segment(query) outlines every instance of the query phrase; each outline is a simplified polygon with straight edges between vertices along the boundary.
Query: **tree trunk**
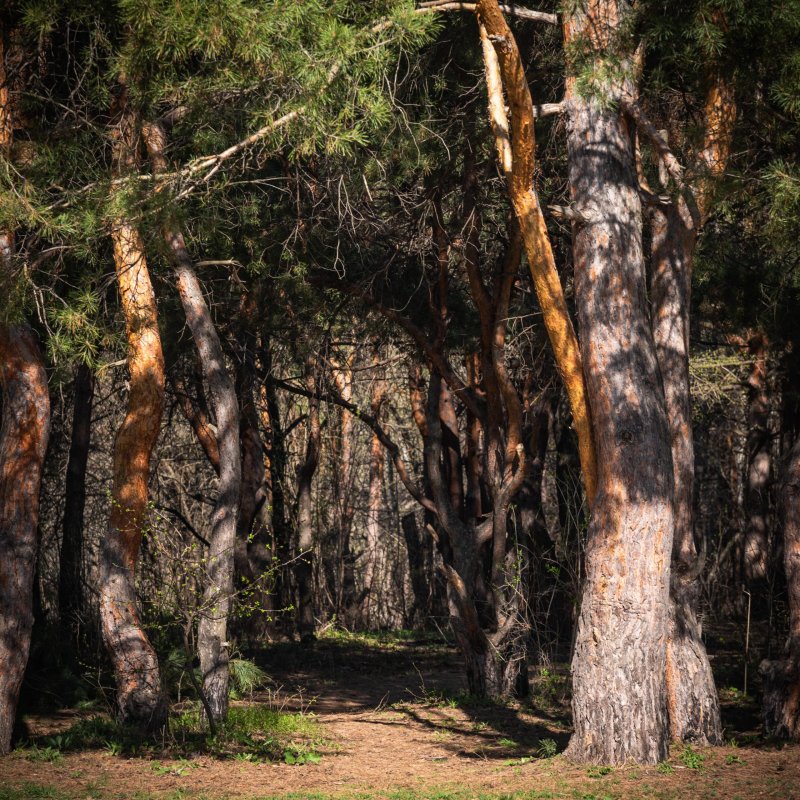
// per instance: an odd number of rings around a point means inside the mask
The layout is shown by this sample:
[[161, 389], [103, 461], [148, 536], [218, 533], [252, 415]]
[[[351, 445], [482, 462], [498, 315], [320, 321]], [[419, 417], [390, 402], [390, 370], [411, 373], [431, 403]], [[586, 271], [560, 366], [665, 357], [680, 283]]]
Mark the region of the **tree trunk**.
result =
[[167, 721], [167, 700], [161, 688], [157, 656], [142, 627], [138, 610], [135, 583], [135, 568], [143, 533], [147, 524], [148, 484], [151, 455], [159, 433], [164, 401], [164, 363], [158, 327], [156, 300], [147, 267], [142, 239], [137, 229], [122, 219], [117, 219], [112, 230], [115, 264], [122, 310], [125, 317], [128, 345], [129, 392], [126, 415], [114, 442], [112, 497], [109, 525], [101, 552], [99, 579], [100, 615], [103, 638], [114, 667], [117, 687], [117, 710], [121, 723], [149, 731], [161, 730]]
[[[587, 538], [587, 570], [572, 665], [574, 732], [567, 753], [575, 761], [622, 764], [628, 761], [655, 764], [668, 756], [669, 732], [665, 684], [670, 562], [673, 530], [673, 482], [669, 432], [646, 301], [640, 201], [631, 134], [627, 121], [614, 107], [623, 96], [634, 96], [635, 90], [626, 79], [606, 83], [604, 100], [578, 94], [570, 78], [567, 93], [569, 178], [574, 207], [582, 219], [573, 229], [576, 300], [599, 472], [598, 488]], [[618, 1], [600, 4], [580, 4], [566, 20], [565, 38], [594, 48], [601, 69], [601, 55], [624, 22], [627, 5]], [[632, 69], [629, 64], [613, 74]]]
[[[298, 595], [297, 610], [297, 628], [302, 642], [315, 639], [315, 623], [313, 593], [313, 549], [314, 545], [312, 503], [312, 482], [319, 462], [321, 439], [319, 412], [319, 400], [315, 397], [310, 397], [307, 430], [306, 458], [298, 471], [298, 553], [295, 571]], [[316, 362], [314, 356], [307, 356], [305, 364], [306, 389], [316, 395], [317, 384], [316, 377]]]
[[244, 628], [257, 638], [266, 632], [274, 617], [274, 599], [272, 593], [271, 569], [274, 549], [270, 528], [269, 509], [270, 504], [266, 473], [268, 461], [259, 427], [258, 411], [255, 400], [255, 356], [257, 341], [252, 327], [256, 311], [255, 299], [250, 294], [243, 296], [240, 310], [242, 321], [238, 337], [238, 354], [235, 383], [240, 411], [240, 434], [242, 473], [236, 541], [236, 571], [239, 582], [237, 588], [240, 592], [238, 602]]
[[784, 561], [786, 573], [789, 614], [789, 636], [786, 647], [786, 654], [783, 660], [762, 662], [760, 669], [763, 680], [763, 712], [766, 734], [780, 738], [800, 741], [800, 437], [797, 437], [791, 451], [780, 493], [780, 506], [784, 538]]
[[757, 332], [750, 339], [748, 347], [752, 365], [748, 380], [747, 435], [747, 480], [745, 498], [747, 521], [744, 550], [744, 576], [749, 588], [753, 589], [763, 609], [769, 558], [769, 533], [768, 526], [769, 504], [769, 489], [771, 481], [771, 438], [769, 419], [771, 407], [767, 375], [767, 341], [763, 333]]
[[32, 331], [25, 325], [0, 325], [0, 387], [2, 391], [2, 426], [0, 430], [0, 665], [0, 756], [9, 752], [18, 699], [28, 657], [33, 619], [33, 584], [36, 560], [40, 483], [50, 428], [50, 407], [47, 378], [42, 357]]
[[414, 600], [411, 611], [407, 616], [410, 626], [423, 625], [426, 621], [430, 604], [430, 596], [431, 590], [428, 572], [426, 566], [425, 535], [419, 531], [415, 512], [411, 512], [402, 516], [401, 525], [406, 545], [409, 569]]
[[689, 373], [689, 322], [692, 270], [696, 236], [696, 229], [684, 200], [679, 199], [674, 205], [652, 211], [652, 323], [657, 356], [664, 390], [670, 430], [674, 485], [674, 531], [671, 566], [669, 633], [667, 644], [666, 682], [671, 736], [674, 740], [716, 745], [723, 743], [719, 701], [710, 664], [702, 638], [702, 628], [696, 614], [699, 591], [699, 572], [702, 567], [695, 544], [694, 523], [694, 460]]
[[[572, 410], [588, 504], [592, 505], [596, 493], [598, 464], [592, 434], [592, 425], [580, 350], [556, 266], [551, 243], [537, 193], [533, 185], [535, 165], [535, 133], [532, 97], [516, 41], [506, 22], [497, 0], [480, 0], [476, 8], [480, 29], [489, 98], [489, 114], [498, 150], [498, 155], [522, 236], [531, 276], [555, 359], [557, 369], [563, 381]], [[511, 129], [503, 100], [503, 88], [506, 93], [511, 114]]]
[[227, 371], [221, 343], [181, 233], [167, 228], [165, 238], [173, 256], [178, 289], [190, 330], [197, 348], [211, 395], [217, 427], [217, 441], [220, 459], [218, 495], [213, 514], [202, 613], [198, 627], [198, 650], [203, 681], [203, 688], [214, 722], [224, 722], [228, 710], [229, 662], [228, 626], [234, 591], [233, 578], [241, 472], [239, 437], [239, 412], [234, 385]]
[[[228, 627], [234, 592], [234, 562], [241, 481], [241, 470], [239, 434], [240, 418], [235, 388], [226, 367], [222, 346], [182, 233], [175, 225], [167, 224], [163, 230], [163, 236], [174, 265], [178, 292], [210, 392], [217, 426], [216, 440], [219, 456], [219, 473], [218, 496], [212, 516], [212, 528], [207, 562], [202, 614], [198, 626], [198, 646], [205, 698], [214, 723], [225, 721], [228, 709], [229, 664]], [[165, 155], [166, 137], [164, 129], [158, 124], [144, 126], [143, 135], [155, 172], [164, 172], [168, 166]]]
[[[354, 416], [346, 409], [342, 407], [339, 411], [339, 432], [332, 444], [332, 455], [336, 475], [334, 483], [335, 497], [334, 523], [336, 559], [334, 585], [330, 587], [335, 599], [335, 612], [346, 628], [353, 629], [356, 623], [357, 607], [355, 572], [355, 561], [351, 546], [351, 537], [354, 512], [353, 495], [354, 491], [353, 476]], [[340, 397], [348, 402], [352, 399], [353, 383], [353, 362], [355, 355], [354, 350], [345, 357], [342, 364], [333, 369], [333, 379]]]
[[[372, 433], [370, 449], [368, 499], [366, 530], [366, 559], [364, 575], [364, 589], [365, 593], [362, 612], [364, 625], [369, 629], [372, 623], [372, 613], [378, 597], [376, 576], [383, 573], [381, 538], [381, 521], [380, 517], [383, 499], [384, 450], [378, 436]], [[386, 384], [383, 374], [377, 374], [372, 377], [371, 392], [371, 414], [380, 423], [381, 413], [386, 394]], [[415, 554], [412, 560], [412, 549], [406, 529], [404, 516], [402, 525], [409, 555], [409, 563], [415, 595], [415, 608], [419, 608], [416, 593], [418, 587], [414, 580], [419, 580], [419, 575], [415, 579], [414, 569], [418, 567], [418, 549], [414, 548]], [[377, 348], [373, 354], [373, 366], [381, 370], [379, 363], [380, 356]], [[416, 528], [416, 517], [412, 514], [410, 516]], [[413, 538], [416, 545], [416, 533]]]
[[84, 593], [83, 552], [84, 513], [86, 494], [86, 474], [90, 445], [92, 407], [95, 381], [93, 372], [87, 365], [81, 364], [77, 369], [74, 381], [73, 418], [70, 447], [65, 484], [65, 501], [60, 558], [59, 591], [59, 611], [62, 624], [69, 633], [73, 648], [77, 645], [86, 605]]

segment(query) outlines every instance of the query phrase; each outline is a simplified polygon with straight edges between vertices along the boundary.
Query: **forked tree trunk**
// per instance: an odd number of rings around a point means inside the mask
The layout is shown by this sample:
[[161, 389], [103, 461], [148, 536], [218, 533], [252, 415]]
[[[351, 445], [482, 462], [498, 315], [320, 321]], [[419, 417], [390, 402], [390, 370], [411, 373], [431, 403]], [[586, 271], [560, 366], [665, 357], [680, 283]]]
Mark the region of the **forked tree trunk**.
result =
[[84, 514], [86, 494], [86, 474], [90, 443], [92, 406], [95, 380], [92, 370], [82, 363], [77, 369], [74, 381], [73, 416], [70, 447], [65, 484], [65, 505], [63, 521], [59, 579], [59, 611], [62, 624], [69, 633], [73, 646], [77, 645], [83, 613], [86, 609], [83, 586]]
[[159, 433], [164, 401], [164, 363], [158, 327], [156, 301], [147, 266], [142, 239], [137, 229], [122, 219], [117, 219], [112, 230], [115, 264], [122, 310], [125, 317], [128, 346], [129, 393], [125, 417], [114, 442], [111, 511], [107, 533], [102, 545], [99, 576], [100, 616], [103, 638], [113, 664], [116, 680], [118, 717], [123, 724], [150, 731], [163, 729], [167, 719], [167, 701], [161, 687], [157, 656], [142, 627], [138, 609], [135, 585], [135, 569], [143, 533], [147, 524], [148, 484], [151, 455]]
[[[582, 364], [582, 355], [567, 306], [537, 192], [534, 187], [535, 141], [533, 102], [518, 47], [497, 0], [479, 0], [476, 9], [480, 30], [489, 98], [489, 114], [497, 146], [500, 165], [505, 175], [510, 197], [521, 231], [531, 276], [559, 374], [563, 381], [573, 414], [587, 499], [591, 507], [596, 493], [598, 465], [592, 433], [592, 424]], [[511, 114], [510, 127], [503, 97], [504, 88]]]
[[696, 236], [696, 229], [684, 201], [679, 200], [677, 205], [652, 211], [652, 278], [651, 283], [653, 332], [664, 391], [670, 429], [674, 484], [674, 533], [671, 569], [669, 632], [667, 644], [666, 679], [671, 737], [675, 740], [717, 745], [723, 742], [718, 695], [702, 636], [702, 628], [696, 614], [699, 591], [699, 571], [702, 567], [696, 548], [694, 532], [694, 460], [689, 373], [689, 318], [692, 269]]
[[[313, 395], [309, 400], [306, 453], [304, 461], [298, 471], [298, 553], [295, 571], [298, 598], [297, 609], [297, 628], [302, 642], [315, 639], [315, 623], [313, 593], [313, 549], [314, 543], [313, 528], [312, 483], [319, 461], [321, 441], [321, 432], [319, 414], [319, 400]], [[308, 356], [306, 360], [305, 373], [307, 390], [315, 395], [317, 390], [316, 371], [317, 367], [313, 356]]]
[[784, 560], [786, 573], [789, 614], [789, 634], [784, 660], [763, 661], [760, 668], [763, 681], [763, 713], [766, 734], [780, 738], [800, 741], [800, 436], [792, 447], [780, 493], [780, 506], [784, 538]]
[[[606, 102], [578, 94], [570, 78], [567, 93], [569, 180], [574, 207], [582, 219], [573, 229], [576, 300], [599, 472], [598, 488], [587, 538], [586, 575], [572, 667], [574, 732], [566, 754], [577, 761], [621, 764], [630, 761], [653, 764], [667, 758], [669, 739], [665, 675], [670, 563], [673, 529], [673, 482], [669, 432], [646, 301], [641, 211], [631, 132], [624, 117], [607, 102], [636, 93], [628, 81], [610, 82], [604, 87]], [[619, 32], [628, 5], [622, 2], [580, 3], [565, 21], [566, 42], [594, 48], [600, 69], [602, 53]]]
[[42, 469], [50, 430], [50, 407], [47, 378], [41, 354], [32, 331], [25, 325], [0, 325], [0, 388], [2, 392], [2, 425], [0, 435], [0, 756], [9, 752], [18, 699], [28, 657], [33, 619], [33, 584], [36, 560], [39, 499]]
[[[198, 649], [205, 698], [214, 723], [224, 721], [228, 710], [229, 662], [228, 624], [233, 600], [234, 585], [233, 577], [241, 476], [239, 432], [239, 411], [234, 384], [227, 370], [222, 346], [182, 234], [176, 226], [168, 224], [163, 228], [163, 236], [173, 263], [179, 295], [210, 391], [217, 426], [216, 441], [219, 454], [219, 475], [218, 494], [213, 513], [202, 610], [198, 627]], [[142, 133], [155, 171], [162, 172], [168, 167], [165, 156], [166, 136], [161, 125], [146, 125]]]

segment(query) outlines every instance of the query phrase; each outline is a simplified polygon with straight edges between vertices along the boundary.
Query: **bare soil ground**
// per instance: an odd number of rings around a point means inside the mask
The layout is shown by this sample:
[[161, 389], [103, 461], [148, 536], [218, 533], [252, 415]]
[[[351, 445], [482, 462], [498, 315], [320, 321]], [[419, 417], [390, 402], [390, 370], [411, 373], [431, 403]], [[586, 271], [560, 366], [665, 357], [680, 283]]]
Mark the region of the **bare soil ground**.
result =
[[[462, 683], [456, 654], [444, 645], [394, 640], [322, 640], [309, 649], [285, 643], [257, 656], [275, 684], [246, 702], [316, 715], [321, 736], [313, 748], [323, 758], [301, 766], [198, 755], [188, 758], [123, 757], [105, 749], [54, 753], [48, 761], [23, 748], [0, 761], [0, 800], [31, 798], [115, 800], [253, 798], [375, 798], [436, 800], [554, 798], [601, 800], [608, 798], [765, 798], [800, 800], [800, 746], [773, 745], [758, 738], [756, 708], [732, 691], [724, 692], [729, 747], [702, 750], [676, 746], [667, 765], [610, 769], [572, 765], [559, 755], [568, 740], [567, 689], [563, 669], [540, 670], [534, 678], [531, 703], [503, 705], [476, 702], [458, 693]], [[73, 710], [27, 718], [28, 734], [33, 740], [67, 731], [81, 715]]]

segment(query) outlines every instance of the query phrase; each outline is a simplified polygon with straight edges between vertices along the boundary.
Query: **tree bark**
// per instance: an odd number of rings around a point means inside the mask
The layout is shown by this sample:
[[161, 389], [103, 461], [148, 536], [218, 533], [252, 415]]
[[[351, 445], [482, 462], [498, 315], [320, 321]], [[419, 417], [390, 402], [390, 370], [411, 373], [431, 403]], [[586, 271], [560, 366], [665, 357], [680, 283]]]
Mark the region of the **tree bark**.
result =
[[73, 417], [70, 447], [65, 484], [65, 505], [62, 529], [59, 582], [59, 611], [62, 624], [69, 633], [74, 647], [78, 642], [83, 614], [86, 609], [83, 568], [84, 532], [84, 514], [86, 494], [86, 474], [90, 445], [92, 407], [95, 381], [93, 372], [86, 364], [80, 364], [77, 369], [74, 380]]
[[[202, 611], [198, 625], [198, 650], [203, 681], [203, 691], [214, 723], [225, 721], [228, 709], [229, 658], [228, 627], [234, 592], [234, 562], [241, 481], [241, 469], [239, 431], [240, 419], [235, 387], [226, 367], [224, 352], [182, 233], [175, 225], [167, 223], [163, 230], [163, 236], [173, 263], [179, 295], [210, 391], [217, 428], [216, 438], [220, 467], [217, 499], [213, 514]], [[166, 136], [160, 125], [147, 125], [143, 134], [155, 172], [163, 172], [167, 167], [165, 154]]]
[[800, 741], [800, 437], [798, 437], [791, 450], [780, 492], [780, 507], [784, 539], [784, 561], [786, 574], [789, 615], [789, 632], [784, 660], [763, 661], [760, 668], [763, 681], [763, 714], [766, 734], [780, 738]]
[[696, 548], [694, 529], [694, 455], [689, 374], [689, 319], [692, 270], [696, 237], [696, 228], [683, 199], [665, 209], [655, 209], [652, 214], [652, 276], [651, 283], [653, 332], [669, 420], [674, 482], [674, 530], [671, 571], [669, 631], [667, 645], [666, 680], [671, 737], [675, 740], [717, 745], [723, 742], [718, 695], [702, 636], [702, 628], [696, 613], [699, 590], [699, 572], [702, 567]]
[[[517, 44], [497, 0], [479, 0], [476, 9], [480, 29], [489, 98], [489, 113], [498, 149], [498, 155], [522, 235], [532, 279], [555, 358], [556, 367], [563, 381], [572, 409], [588, 503], [592, 505], [596, 493], [598, 468], [580, 349], [566, 303], [538, 196], [533, 184], [535, 161], [535, 136], [533, 102]], [[512, 125], [510, 129], [503, 99], [503, 88], [508, 99]]]
[[[312, 482], [319, 462], [321, 441], [321, 433], [319, 413], [319, 399], [310, 396], [307, 429], [307, 439], [305, 459], [298, 471], [298, 554], [295, 572], [298, 596], [297, 609], [297, 627], [301, 640], [307, 642], [315, 639], [315, 622], [313, 592], [313, 549], [314, 545], [312, 503]], [[316, 393], [316, 359], [312, 356], [307, 356], [305, 363], [306, 388], [309, 392]]]
[[138, 609], [135, 585], [135, 568], [143, 533], [147, 525], [148, 484], [151, 455], [159, 433], [164, 401], [164, 363], [158, 327], [156, 300], [148, 271], [142, 239], [137, 229], [123, 219], [117, 219], [113, 228], [114, 258], [122, 310], [125, 317], [128, 345], [129, 392], [126, 415], [114, 442], [112, 498], [109, 526], [102, 546], [99, 577], [100, 615], [103, 638], [114, 667], [117, 687], [117, 710], [121, 723], [149, 731], [161, 730], [167, 721], [167, 700], [161, 688], [157, 656], [142, 627]]
[[0, 756], [9, 752], [18, 699], [28, 658], [33, 620], [33, 585], [36, 560], [40, 486], [43, 464], [50, 431], [50, 406], [47, 378], [41, 354], [32, 331], [25, 324], [7, 325], [0, 325], [0, 387], [2, 391], [2, 426], [0, 430], [0, 665]]
[[747, 434], [747, 478], [745, 500], [747, 519], [744, 548], [744, 576], [749, 588], [757, 590], [760, 602], [764, 599], [769, 558], [769, 489], [771, 482], [771, 434], [769, 424], [771, 406], [767, 376], [767, 340], [763, 333], [757, 332], [750, 337], [748, 348], [752, 364], [748, 379]]
[[[366, 560], [364, 572], [364, 588], [365, 594], [362, 612], [364, 625], [369, 629], [372, 623], [374, 603], [378, 598], [376, 575], [382, 574], [383, 570], [381, 539], [381, 510], [383, 502], [383, 487], [384, 455], [383, 446], [377, 435], [372, 433], [370, 450], [367, 520], [365, 528], [366, 536]], [[371, 414], [379, 423], [387, 389], [386, 382], [379, 362], [380, 354], [377, 348], [373, 351], [373, 366], [382, 372], [372, 377], [370, 406]], [[413, 570], [418, 569], [420, 561], [416, 535], [409, 539], [409, 534], [416, 534], [415, 530], [406, 530], [406, 516], [402, 523], [408, 551], [409, 563], [415, 595], [415, 608], [419, 608], [417, 597], [419, 574]], [[410, 516], [416, 528], [416, 517], [412, 514]], [[412, 558], [412, 547], [415, 553]]]
[[[673, 530], [673, 481], [669, 431], [646, 301], [641, 209], [631, 132], [624, 116], [612, 106], [636, 92], [628, 79], [607, 80], [603, 100], [576, 93], [573, 78], [567, 84], [569, 182], [573, 202], [583, 221], [574, 223], [573, 240], [577, 307], [599, 473], [598, 488], [587, 538], [587, 569], [572, 665], [574, 732], [567, 753], [575, 761], [614, 764], [659, 762], [668, 756], [669, 732], [665, 684], [670, 564]], [[579, 4], [565, 20], [565, 39], [594, 49], [598, 69], [602, 69], [602, 55], [624, 23], [627, 3]]]

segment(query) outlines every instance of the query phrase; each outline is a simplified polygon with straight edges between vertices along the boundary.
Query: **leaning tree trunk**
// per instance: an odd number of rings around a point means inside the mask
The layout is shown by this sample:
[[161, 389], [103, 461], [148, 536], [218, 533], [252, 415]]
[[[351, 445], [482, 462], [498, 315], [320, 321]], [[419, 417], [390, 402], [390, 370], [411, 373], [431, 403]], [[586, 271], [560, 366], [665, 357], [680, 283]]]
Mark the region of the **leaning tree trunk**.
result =
[[786, 649], [786, 657], [782, 660], [762, 662], [760, 669], [763, 681], [763, 713], [766, 733], [771, 736], [800, 741], [800, 437], [797, 437], [791, 451], [780, 493], [780, 505], [784, 538], [784, 560], [786, 573], [789, 614], [789, 636]]
[[309, 398], [308, 430], [305, 460], [298, 471], [298, 552], [295, 574], [297, 583], [298, 603], [297, 626], [301, 641], [308, 642], [315, 638], [315, 625], [313, 591], [313, 545], [314, 547], [312, 504], [312, 482], [319, 462], [321, 435], [319, 412], [319, 401], [316, 396], [317, 385], [316, 376], [316, 364], [313, 355], [306, 358], [306, 389], [314, 395]]
[[[627, 762], [656, 763], [668, 756], [669, 732], [664, 680], [668, 623], [670, 558], [673, 530], [673, 482], [669, 432], [646, 301], [641, 210], [631, 133], [627, 122], [613, 102], [635, 93], [628, 80], [608, 81], [604, 101], [577, 93], [571, 78], [567, 90], [569, 180], [575, 211], [581, 216], [573, 231], [576, 301], [599, 470], [598, 489], [587, 537], [586, 574], [572, 666], [574, 732], [567, 753], [575, 761], [620, 764]], [[620, 2], [578, 5], [565, 21], [566, 41], [593, 47], [600, 65], [603, 52], [624, 22], [627, 4]]]
[[[175, 225], [167, 224], [162, 233], [173, 262], [179, 295], [210, 391], [217, 428], [216, 440], [219, 456], [218, 496], [212, 516], [212, 528], [207, 559], [202, 612], [198, 626], [198, 646], [205, 698], [204, 708], [212, 715], [211, 725], [225, 720], [228, 708], [229, 664], [228, 627], [234, 592], [234, 561], [241, 480], [239, 425], [239, 410], [234, 385], [226, 368], [224, 352], [182, 234]], [[155, 172], [164, 172], [168, 166], [165, 155], [166, 137], [164, 129], [159, 124], [151, 124], [144, 127], [143, 135]]]
[[217, 501], [213, 512], [202, 613], [198, 627], [198, 649], [203, 680], [203, 689], [214, 722], [225, 721], [228, 709], [229, 661], [228, 626], [234, 591], [233, 578], [241, 473], [239, 445], [239, 411], [234, 386], [226, 367], [221, 343], [181, 233], [174, 230], [165, 230], [165, 238], [173, 256], [179, 294], [210, 390], [217, 427], [217, 441], [220, 459], [220, 470]]
[[694, 460], [689, 373], [689, 319], [691, 284], [696, 228], [686, 205], [681, 199], [665, 209], [657, 208], [652, 212], [652, 324], [658, 362], [663, 384], [670, 429], [674, 484], [674, 531], [671, 570], [669, 631], [667, 645], [666, 681], [671, 738], [677, 740], [719, 745], [723, 740], [718, 696], [696, 611], [699, 594], [699, 572], [703, 565], [695, 546], [693, 505], [694, 497]]
[[164, 363], [158, 327], [156, 301], [145, 258], [143, 241], [137, 229], [124, 220], [118, 219], [112, 231], [115, 264], [122, 310], [125, 317], [128, 345], [129, 390], [126, 414], [114, 442], [111, 511], [107, 533], [102, 545], [99, 574], [100, 616], [103, 639], [113, 664], [117, 688], [117, 711], [121, 723], [151, 731], [163, 728], [167, 719], [167, 700], [161, 688], [157, 656], [143, 629], [138, 611], [135, 584], [135, 568], [143, 533], [147, 524], [148, 484], [151, 455], [159, 433], [164, 401]]
[[0, 430], [0, 666], [0, 756], [9, 752], [18, 699], [29, 651], [33, 617], [33, 584], [36, 559], [40, 482], [50, 427], [50, 408], [47, 378], [41, 354], [32, 331], [25, 325], [0, 325], [0, 387], [2, 391], [2, 426]]
[[81, 617], [86, 608], [83, 585], [84, 514], [86, 494], [86, 474], [90, 444], [92, 405], [95, 381], [93, 372], [87, 365], [81, 364], [77, 369], [74, 381], [74, 401], [72, 430], [65, 485], [65, 505], [63, 521], [59, 579], [59, 612], [62, 623], [69, 633], [73, 647], [79, 643]]

